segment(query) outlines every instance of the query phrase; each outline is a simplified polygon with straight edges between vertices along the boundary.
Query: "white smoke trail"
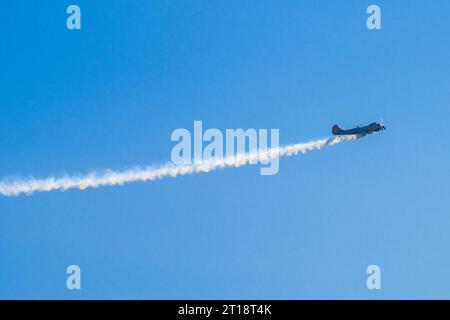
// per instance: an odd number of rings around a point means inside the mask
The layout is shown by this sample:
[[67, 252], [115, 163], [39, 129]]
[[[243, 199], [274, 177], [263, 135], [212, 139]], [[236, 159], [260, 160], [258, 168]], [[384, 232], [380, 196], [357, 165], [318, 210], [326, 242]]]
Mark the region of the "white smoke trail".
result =
[[252, 152], [214, 160], [203, 160], [184, 165], [175, 165], [170, 163], [159, 167], [148, 167], [136, 168], [120, 172], [110, 171], [110, 170], [100, 173], [94, 172], [81, 176], [74, 175], [61, 177], [57, 178], [51, 177], [43, 179], [27, 178], [12, 179], [0, 181], [0, 194], [6, 196], [15, 196], [23, 194], [31, 194], [35, 192], [46, 192], [54, 190], [59, 190], [63, 191], [76, 188], [81, 190], [106, 186], [122, 185], [126, 183], [138, 181], [150, 181], [167, 177], [175, 177], [188, 174], [204, 172], [227, 167], [238, 167], [258, 161], [262, 161], [277, 157], [290, 156], [316, 149], [320, 149], [325, 146], [334, 145], [338, 143], [352, 140], [361, 137], [357, 135], [352, 135], [348, 136], [324, 138], [310, 142], [291, 145], [282, 147], [259, 150]]

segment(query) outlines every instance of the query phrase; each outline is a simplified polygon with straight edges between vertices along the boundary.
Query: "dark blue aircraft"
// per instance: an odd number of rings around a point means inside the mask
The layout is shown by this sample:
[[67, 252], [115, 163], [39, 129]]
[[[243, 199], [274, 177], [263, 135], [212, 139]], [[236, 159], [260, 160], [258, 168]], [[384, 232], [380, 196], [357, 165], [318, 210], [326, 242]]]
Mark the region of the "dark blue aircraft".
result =
[[386, 130], [385, 126], [381, 123], [379, 122], [375, 122], [365, 126], [357, 126], [356, 128], [345, 130], [341, 129], [338, 125], [334, 125], [332, 129], [332, 134], [341, 136], [342, 135], [360, 135], [364, 136], [370, 134], [383, 130]]

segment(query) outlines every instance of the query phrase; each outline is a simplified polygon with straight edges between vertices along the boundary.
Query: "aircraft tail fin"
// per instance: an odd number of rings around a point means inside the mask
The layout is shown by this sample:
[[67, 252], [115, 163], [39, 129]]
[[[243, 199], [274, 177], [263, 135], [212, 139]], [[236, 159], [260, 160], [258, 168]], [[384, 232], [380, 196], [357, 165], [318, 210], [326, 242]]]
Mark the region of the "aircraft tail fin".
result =
[[336, 135], [340, 134], [338, 133], [342, 131], [342, 130], [336, 123], [332, 128], [332, 134]]

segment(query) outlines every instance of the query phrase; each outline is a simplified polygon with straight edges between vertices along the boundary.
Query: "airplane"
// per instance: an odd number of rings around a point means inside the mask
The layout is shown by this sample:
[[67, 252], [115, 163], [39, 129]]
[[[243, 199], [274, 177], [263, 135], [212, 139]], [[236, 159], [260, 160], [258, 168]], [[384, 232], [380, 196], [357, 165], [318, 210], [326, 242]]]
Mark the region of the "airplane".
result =
[[385, 126], [380, 122], [375, 122], [365, 126], [357, 126], [356, 128], [345, 130], [341, 129], [338, 125], [334, 125], [332, 128], [332, 134], [335, 135], [341, 136], [342, 135], [360, 135], [364, 136], [370, 134], [383, 130], [386, 130]]

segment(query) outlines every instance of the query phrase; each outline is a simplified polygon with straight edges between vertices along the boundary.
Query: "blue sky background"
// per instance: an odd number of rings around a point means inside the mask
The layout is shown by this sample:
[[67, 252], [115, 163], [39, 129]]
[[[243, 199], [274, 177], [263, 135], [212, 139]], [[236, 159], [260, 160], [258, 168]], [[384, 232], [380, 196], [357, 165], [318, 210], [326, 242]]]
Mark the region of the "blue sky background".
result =
[[[27, 176], [42, 177], [109, 168], [116, 170], [165, 162], [170, 159], [172, 129], [193, 127], [193, 120], [202, 120], [205, 128], [280, 128], [281, 144], [301, 142], [328, 135], [334, 122], [345, 128], [383, 119], [389, 129], [381, 134], [302, 155], [281, 160], [277, 176], [261, 176], [257, 165], [152, 182], [80, 191], [54, 192], [0, 199], [0, 298], [153, 298], [281, 298], [450, 298], [449, 126], [450, 80], [450, 2], [445, 0], [427, 1], [129, 1], [74, 0], [82, 9], [82, 31], [67, 31], [65, 24], [68, 1], [19, 1], [4, 3], [0, 12], [0, 177]], [[382, 6], [382, 31], [369, 31], [366, 27], [366, 8], [371, 2]], [[369, 291], [366, 287], [366, 266], [377, 263], [382, 269], [382, 291]], [[67, 265], [79, 264], [82, 271], [82, 291], [70, 291], [65, 288]]]

